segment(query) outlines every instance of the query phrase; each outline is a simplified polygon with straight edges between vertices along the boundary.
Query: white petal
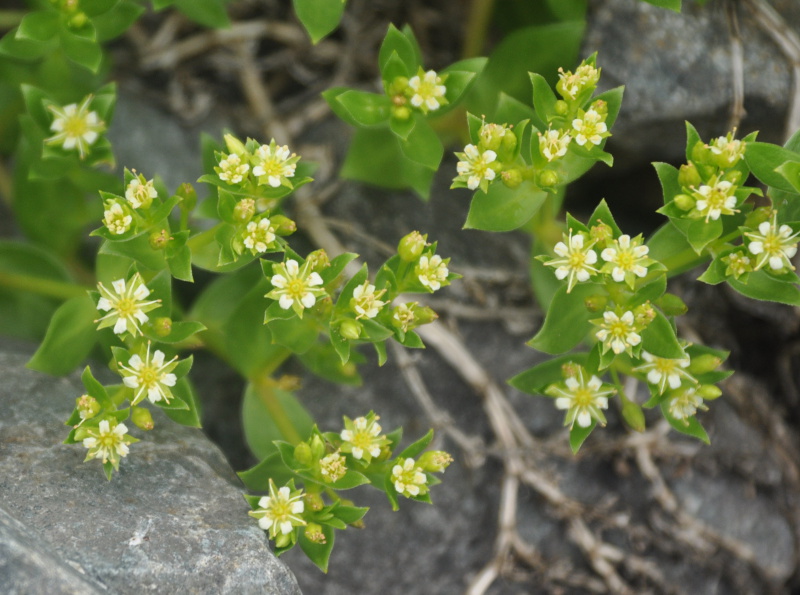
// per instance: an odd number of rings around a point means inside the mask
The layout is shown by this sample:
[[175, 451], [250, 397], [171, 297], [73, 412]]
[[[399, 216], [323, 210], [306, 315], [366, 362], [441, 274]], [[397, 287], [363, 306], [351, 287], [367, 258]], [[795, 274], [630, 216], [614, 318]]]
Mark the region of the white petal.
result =
[[583, 428], [590, 427], [592, 419], [590, 413], [585, 409], [581, 409], [577, 416], [576, 420], [579, 426]]

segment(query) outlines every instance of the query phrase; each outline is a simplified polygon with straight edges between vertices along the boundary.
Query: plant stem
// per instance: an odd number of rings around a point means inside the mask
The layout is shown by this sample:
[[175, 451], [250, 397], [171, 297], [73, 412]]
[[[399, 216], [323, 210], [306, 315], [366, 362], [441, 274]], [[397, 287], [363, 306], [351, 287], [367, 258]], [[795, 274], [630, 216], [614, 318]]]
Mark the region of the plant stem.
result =
[[[289, 443], [293, 444], [297, 444], [302, 441], [302, 438], [280, 402], [275, 391], [276, 384], [274, 380], [265, 374], [260, 374], [251, 381], [261, 401], [268, 410], [273, 421]], [[287, 349], [287, 358], [289, 353]]]
[[65, 300], [69, 299], [73, 297], [84, 296], [90, 288], [70, 282], [42, 278], [24, 274], [0, 271], [0, 286], [17, 290], [30, 292], [49, 297]]
[[473, 0], [470, 7], [466, 25], [465, 38], [462, 54], [464, 58], [468, 58], [481, 55], [485, 46], [488, 28], [494, 6], [495, 0]]

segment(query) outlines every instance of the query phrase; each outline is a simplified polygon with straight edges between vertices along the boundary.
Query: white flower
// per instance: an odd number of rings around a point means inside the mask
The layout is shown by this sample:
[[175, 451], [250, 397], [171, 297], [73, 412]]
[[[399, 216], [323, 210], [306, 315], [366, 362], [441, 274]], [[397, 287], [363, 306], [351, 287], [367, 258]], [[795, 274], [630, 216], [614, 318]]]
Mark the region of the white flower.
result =
[[126, 187], [125, 196], [131, 206], [135, 209], [142, 207], [146, 209], [151, 205], [153, 200], [157, 197], [157, 192], [154, 186], [153, 180], [145, 181], [143, 177], [137, 176], [132, 179]]
[[731, 182], [722, 180], [712, 179], [708, 185], [702, 185], [692, 193], [696, 201], [695, 207], [697, 211], [701, 216], [705, 216], [705, 221], [714, 220], [718, 220], [721, 215], [730, 215], [740, 212], [736, 209], [737, 199], [734, 193], [737, 188]]
[[230, 184], [240, 184], [251, 167], [248, 163], [242, 163], [240, 155], [233, 153], [219, 161], [219, 167], [215, 168], [220, 179]]
[[571, 229], [568, 236], [563, 236], [564, 241], [556, 243], [554, 251], [559, 258], [555, 258], [543, 263], [547, 266], [556, 267], [555, 275], [558, 280], [568, 279], [568, 285], [567, 292], [569, 293], [577, 282], [584, 282], [599, 271], [593, 266], [597, 261], [597, 253], [591, 249], [595, 242], [584, 245], [585, 238], [582, 233], [573, 234]]
[[480, 186], [484, 193], [488, 188], [488, 184], [496, 178], [496, 171], [489, 165], [495, 161], [497, 156], [494, 150], [486, 150], [481, 153], [476, 146], [472, 144], [467, 144], [463, 153], [455, 153], [461, 159], [457, 164], [457, 172], [459, 174], [455, 180], [465, 182], [470, 190], [475, 190]]
[[85, 431], [88, 436], [81, 441], [85, 448], [89, 449], [85, 461], [93, 459], [100, 459], [104, 464], [110, 461], [116, 470], [118, 467], [120, 458], [128, 455], [129, 451], [128, 445], [134, 441], [131, 436], [126, 436], [128, 429], [125, 425], [112, 420], [101, 420], [97, 428], [85, 427]]
[[116, 235], [121, 235], [127, 232], [130, 228], [132, 221], [132, 216], [126, 213], [118, 202], [116, 201], [106, 205], [108, 207], [104, 212], [104, 216], [103, 223], [110, 232]]
[[434, 255], [430, 257], [426, 256], [421, 256], [419, 262], [415, 268], [415, 272], [421, 284], [430, 290], [431, 292], [439, 290], [442, 286], [448, 284], [447, 280], [449, 273], [447, 265], [450, 259], [443, 260], [439, 255]]
[[579, 117], [573, 119], [572, 126], [575, 132], [574, 140], [578, 145], [583, 146], [589, 143], [595, 145], [599, 145], [605, 137], [610, 135], [607, 131], [607, 126], [605, 122], [605, 117], [592, 108], [581, 115], [582, 109], [579, 113]]
[[250, 250], [252, 254], [264, 253], [275, 239], [275, 230], [272, 226], [269, 219], [265, 217], [257, 221], [251, 221], [247, 224], [243, 242], [246, 248]]
[[323, 457], [320, 461], [320, 471], [325, 481], [331, 482], [335, 482], [342, 478], [346, 474], [347, 470], [345, 457], [336, 452]]
[[721, 261], [727, 265], [725, 272], [725, 276], [733, 276], [736, 280], [743, 275], [754, 271], [750, 258], [740, 251], [735, 251], [721, 258]]
[[94, 322], [100, 322], [98, 329], [106, 328], [113, 325], [113, 332], [117, 334], [128, 332], [133, 336], [141, 334], [140, 324], [146, 323], [150, 319], [145, 313], [159, 307], [160, 300], [146, 300], [150, 292], [137, 272], [127, 283], [125, 279], [119, 279], [112, 282], [113, 291], [106, 288], [102, 283], [98, 283], [98, 289], [101, 296], [97, 304], [97, 309], [108, 313]]
[[716, 160], [720, 167], [729, 168], [734, 166], [744, 155], [746, 142], [733, 138], [733, 133], [730, 133], [726, 136], [715, 139], [709, 144], [710, 151], [718, 158]]
[[543, 134], [539, 132], [539, 149], [541, 154], [547, 161], [551, 162], [565, 155], [567, 151], [568, 146], [572, 139], [568, 131], [562, 131], [550, 128]]
[[697, 394], [695, 387], [688, 387], [675, 396], [670, 399], [668, 407], [669, 414], [676, 419], [683, 421], [688, 424], [688, 419], [695, 415], [698, 409], [707, 409], [703, 404], [703, 400], [701, 396]]
[[603, 344], [603, 353], [607, 352], [609, 348], [616, 354], [622, 353], [623, 351], [631, 353], [631, 347], [638, 345], [641, 341], [641, 337], [637, 332], [634, 315], [632, 311], [626, 311], [621, 317], [612, 311], [605, 311], [601, 321], [592, 321], [600, 326], [600, 330], [596, 332], [596, 336]]
[[794, 233], [791, 227], [785, 224], [778, 226], [777, 221], [777, 214], [774, 214], [771, 222], [767, 221], [761, 223], [758, 228], [758, 232], [745, 232], [745, 236], [751, 240], [748, 246], [749, 252], [756, 256], [756, 263], [753, 270], [758, 270], [768, 264], [770, 269], [774, 271], [780, 271], [785, 268], [794, 269], [791, 259], [796, 256], [799, 232]]
[[392, 469], [392, 479], [395, 489], [398, 493], [407, 497], [413, 497], [423, 495], [428, 492], [427, 477], [420, 467], [417, 466], [414, 458], [407, 458], [405, 459], [399, 459]]
[[609, 246], [601, 252], [601, 258], [612, 265], [611, 275], [615, 282], [626, 281], [633, 288], [634, 276], [641, 278], [646, 277], [649, 248], [641, 244], [641, 238], [631, 239], [629, 235], [623, 235], [614, 241], [614, 246]]
[[389, 444], [389, 439], [381, 435], [382, 428], [376, 421], [380, 418], [372, 413], [364, 417], [359, 417], [354, 420], [344, 417], [345, 429], [341, 431], [340, 438], [344, 441], [340, 448], [342, 452], [349, 453], [357, 460], [363, 460], [368, 463], [374, 458], [379, 456], [383, 447]]
[[374, 318], [385, 304], [385, 302], [378, 299], [386, 292], [385, 288], [376, 294], [374, 286], [365, 281], [363, 284], [356, 287], [353, 292], [353, 297], [351, 301], [351, 306], [356, 313], [356, 319], [363, 318]]
[[595, 86], [599, 80], [600, 74], [600, 70], [587, 63], [583, 63], [577, 68], [575, 73], [558, 68], [559, 80], [556, 86], [557, 91], [566, 99], [575, 100], [579, 93], [588, 88]]
[[269, 496], [260, 498], [257, 509], [248, 513], [251, 516], [258, 519], [259, 528], [269, 532], [270, 539], [274, 539], [280, 535], [289, 535], [296, 526], [303, 526], [307, 524], [303, 518], [304, 506], [302, 489], [292, 492], [287, 485], [278, 489], [271, 478], [269, 484]]
[[269, 145], [261, 145], [255, 152], [253, 174], [259, 178], [259, 184], [267, 183], [272, 187], [276, 188], [284, 184], [291, 186], [287, 179], [295, 175], [296, 164], [299, 159], [296, 154], [291, 153], [287, 145], [278, 146], [273, 138]]
[[555, 405], [558, 409], [567, 411], [564, 424], [572, 429], [575, 423], [582, 428], [590, 427], [593, 418], [603, 426], [607, 423], [601, 409], [608, 409], [608, 398], [615, 393], [615, 389], [609, 385], [603, 384], [597, 376], [592, 375], [587, 382], [585, 369], [578, 367], [576, 375], [570, 376], [562, 383], [550, 385], [545, 389], [545, 393], [556, 398]]
[[447, 103], [445, 98], [446, 88], [442, 83], [442, 78], [434, 70], [430, 70], [421, 75], [416, 75], [409, 79], [408, 84], [413, 93], [410, 100], [411, 104], [426, 113], [438, 109], [442, 104]]
[[168, 362], [164, 362], [165, 355], [161, 350], [156, 350], [151, 359], [150, 352], [150, 342], [148, 342], [144, 360], [137, 354], [132, 355], [127, 366], [118, 362], [124, 385], [136, 391], [131, 404], [135, 405], [143, 400], [145, 396], [153, 403], [161, 401], [168, 404], [173, 395], [170, 389], [175, 386], [177, 379], [176, 375], [170, 372], [177, 366], [177, 356]]
[[81, 159], [85, 158], [91, 145], [98, 139], [100, 133], [105, 130], [105, 125], [96, 112], [88, 110], [92, 99], [92, 95], [85, 97], [80, 105], [70, 104], [62, 107], [50, 105], [48, 107], [55, 117], [49, 129], [56, 133], [44, 141], [50, 144], [60, 144], [64, 150], [77, 149]]
[[278, 301], [282, 309], [292, 308], [301, 318], [303, 309], [313, 307], [318, 297], [325, 295], [326, 291], [322, 287], [323, 281], [318, 273], [310, 271], [309, 262], [304, 263], [301, 269], [296, 260], [290, 259], [284, 263], [273, 266], [274, 275], [270, 278], [274, 289], [264, 296]]
[[694, 383], [698, 382], [685, 370], [690, 364], [690, 358], [671, 359], [658, 357], [643, 350], [640, 355], [646, 363], [634, 368], [634, 372], [646, 373], [648, 382], [657, 386], [661, 395], [668, 389], [676, 389], [681, 387], [682, 379], [686, 379]]

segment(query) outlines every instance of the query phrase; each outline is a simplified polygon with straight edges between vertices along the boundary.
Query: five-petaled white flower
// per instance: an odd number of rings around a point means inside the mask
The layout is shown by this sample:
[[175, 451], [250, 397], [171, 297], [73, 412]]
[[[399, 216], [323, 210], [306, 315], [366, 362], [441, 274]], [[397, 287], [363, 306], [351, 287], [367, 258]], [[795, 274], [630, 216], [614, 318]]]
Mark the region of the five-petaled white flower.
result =
[[85, 158], [91, 145], [95, 143], [99, 136], [105, 129], [105, 125], [96, 112], [89, 109], [92, 99], [91, 95], [84, 98], [80, 105], [70, 104], [62, 107], [49, 104], [48, 108], [55, 117], [49, 129], [56, 133], [44, 141], [50, 144], [60, 144], [64, 150], [77, 149], [81, 160]]
[[607, 126], [605, 122], [605, 117], [595, 110], [591, 108], [585, 112], [579, 111], [579, 117], [572, 120], [572, 127], [575, 132], [574, 139], [578, 145], [583, 146], [589, 143], [593, 145], [600, 145], [603, 139], [610, 135], [607, 131]]
[[238, 184], [242, 182], [250, 169], [250, 164], [242, 162], [241, 158], [238, 154], [232, 153], [223, 158], [219, 163], [219, 167], [215, 168], [220, 179], [230, 184]]
[[749, 252], [757, 257], [753, 270], [758, 270], [768, 264], [770, 269], [774, 271], [781, 271], [785, 268], [794, 269], [791, 259], [796, 255], [799, 232], [794, 232], [790, 226], [785, 224], [777, 225], [777, 212], [773, 217], [771, 222], [767, 221], [761, 223], [758, 228], [758, 232], [745, 232], [745, 236], [750, 240], [748, 247]]
[[132, 336], [136, 336], [142, 332], [140, 326], [150, 319], [145, 313], [159, 307], [161, 300], [145, 300], [150, 294], [139, 273], [135, 273], [129, 281], [119, 279], [112, 282], [113, 291], [105, 287], [102, 282], [97, 284], [100, 295], [97, 305], [97, 309], [108, 313], [94, 322], [100, 322], [98, 329], [106, 328], [113, 325], [113, 332], [120, 335], [128, 331]]
[[445, 100], [446, 88], [443, 84], [443, 79], [434, 70], [429, 70], [421, 76], [419, 74], [414, 76], [409, 79], [408, 84], [413, 93], [411, 97], [410, 102], [413, 106], [419, 108], [425, 113], [436, 110], [442, 105], [448, 102]]
[[415, 268], [415, 272], [421, 284], [430, 290], [431, 292], [439, 290], [442, 286], [448, 284], [447, 280], [449, 273], [448, 264], [450, 259], [443, 259], [438, 255], [429, 256], [421, 256], [419, 262]]
[[635, 277], [642, 278], [646, 276], [649, 263], [647, 256], [650, 248], [641, 244], [641, 238], [631, 239], [629, 235], [625, 234], [616, 239], [612, 245], [604, 249], [601, 253], [602, 259], [607, 262], [613, 279], [617, 282], [625, 281], [633, 288]]
[[683, 378], [693, 383], [697, 382], [695, 378], [685, 370], [690, 364], [690, 358], [683, 358], [673, 359], [657, 357], [643, 350], [640, 356], [647, 362], [633, 369], [635, 372], [646, 373], [647, 381], [652, 384], [657, 386], [660, 394], [662, 394], [668, 389], [675, 389], [680, 388]]
[[100, 459], [104, 463], [111, 462], [114, 469], [118, 469], [120, 458], [126, 456], [129, 452], [128, 445], [136, 440], [126, 435], [128, 428], [122, 423], [118, 423], [113, 419], [100, 421], [97, 428], [85, 427], [84, 431], [87, 436], [82, 441], [83, 446], [88, 449], [85, 461], [93, 459]]
[[603, 315], [603, 319], [594, 321], [600, 328], [595, 335], [603, 344], [603, 353], [607, 352], [610, 348], [616, 355], [624, 352], [631, 353], [631, 348], [638, 345], [641, 341], [641, 336], [638, 334], [634, 315], [632, 311], [625, 311], [621, 317], [612, 311], [606, 311]]
[[375, 286], [366, 282], [356, 287], [353, 291], [353, 296], [351, 302], [351, 306], [356, 314], [356, 319], [363, 318], [374, 318], [385, 304], [385, 302], [378, 299], [386, 292], [385, 288], [375, 293]]
[[172, 372], [178, 364], [176, 355], [172, 360], [164, 363], [165, 355], [161, 350], [155, 350], [151, 358], [150, 351], [150, 342], [148, 342], [144, 359], [138, 354], [133, 354], [126, 365], [118, 362], [124, 385], [136, 391], [131, 404], [136, 405], [146, 397], [153, 403], [161, 401], [168, 404], [173, 396], [170, 388], [175, 386], [177, 379], [176, 375]]
[[585, 236], [581, 233], [573, 234], [571, 229], [568, 236], [563, 236], [564, 241], [557, 242], [553, 250], [558, 257], [543, 263], [547, 266], [556, 267], [555, 275], [558, 280], [568, 279], [567, 293], [571, 292], [576, 283], [586, 281], [599, 270], [593, 266], [597, 261], [597, 253], [591, 249], [595, 242], [593, 241], [584, 246]]
[[568, 146], [572, 139], [568, 131], [563, 131], [551, 128], [543, 133], [539, 133], [539, 149], [541, 154], [546, 160], [550, 162], [562, 157], [566, 154]]
[[154, 186], [154, 180], [145, 181], [143, 177], [135, 176], [128, 184], [125, 191], [125, 196], [127, 200], [134, 209], [143, 208], [147, 209], [151, 205], [153, 200], [157, 197], [157, 192]]
[[696, 387], [687, 387], [669, 400], [668, 407], [669, 414], [676, 419], [688, 424], [689, 418], [695, 415], [698, 409], [708, 409], [704, 406], [702, 397], [698, 395]]
[[733, 133], [729, 133], [727, 136], [714, 139], [709, 145], [711, 152], [716, 156], [718, 164], [722, 167], [729, 168], [734, 166], [744, 155], [746, 142], [733, 138]]
[[473, 144], [466, 145], [463, 153], [455, 153], [461, 159], [457, 163], [457, 170], [458, 174], [456, 181], [466, 182], [467, 187], [471, 190], [475, 190], [479, 187], [486, 193], [489, 183], [495, 179], [496, 173], [491, 164], [495, 161], [497, 156], [494, 150], [486, 150], [482, 152]]
[[268, 218], [264, 217], [257, 221], [250, 221], [247, 225], [244, 234], [244, 246], [254, 254], [264, 253], [275, 239], [275, 230]]
[[718, 220], [721, 215], [731, 215], [740, 211], [736, 209], [737, 201], [735, 194], [736, 187], [731, 182], [723, 180], [711, 179], [708, 184], [704, 184], [692, 192], [696, 201], [695, 208], [700, 216], [704, 216], [707, 223], [710, 220]]
[[601, 409], [608, 409], [608, 398], [614, 394], [615, 390], [612, 386], [605, 384], [596, 376], [592, 375], [587, 379], [588, 374], [582, 367], [578, 367], [576, 374], [566, 378], [563, 383], [552, 384], [545, 389], [545, 393], [556, 398], [555, 405], [558, 409], [566, 411], [564, 425], [572, 428], [576, 422], [580, 428], [586, 428], [590, 426], [593, 419], [602, 425], [606, 425], [606, 419]]
[[304, 509], [303, 494], [302, 490], [292, 491], [287, 485], [278, 489], [270, 477], [269, 484], [269, 496], [260, 497], [257, 509], [247, 513], [258, 520], [259, 528], [269, 532], [270, 539], [274, 539], [280, 535], [289, 535], [296, 526], [305, 526], [306, 522], [303, 518]]
[[260, 185], [266, 183], [275, 188], [283, 184], [291, 187], [291, 183], [286, 179], [295, 176], [296, 164], [299, 159], [296, 154], [291, 153], [287, 145], [278, 146], [273, 138], [269, 145], [262, 145], [255, 151], [253, 173], [258, 179]]
[[107, 204], [105, 209], [103, 222], [106, 227], [112, 234], [121, 235], [125, 233], [130, 229], [132, 222], [132, 216], [125, 211], [119, 202], [114, 201]]
[[340, 432], [340, 438], [344, 441], [340, 447], [341, 452], [349, 453], [356, 459], [370, 463], [371, 459], [379, 456], [383, 447], [389, 444], [388, 438], [381, 435], [382, 428], [377, 421], [379, 417], [372, 412], [365, 417], [359, 417], [354, 420], [344, 417], [345, 428]]
[[323, 287], [323, 281], [319, 274], [310, 270], [310, 262], [305, 262], [301, 268], [296, 260], [290, 259], [283, 263], [274, 265], [271, 283], [275, 288], [264, 297], [278, 300], [282, 309], [292, 308], [301, 318], [304, 309], [313, 307], [317, 299], [326, 293]]
[[400, 494], [407, 497], [413, 497], [423, 495], [429, 491], [427, 484], [427, 477], [421, 468], [417, 466], [414, 458], [406, 458], [404, 459], [399, 459], [392, 469], [392, 479], [395, 490]]

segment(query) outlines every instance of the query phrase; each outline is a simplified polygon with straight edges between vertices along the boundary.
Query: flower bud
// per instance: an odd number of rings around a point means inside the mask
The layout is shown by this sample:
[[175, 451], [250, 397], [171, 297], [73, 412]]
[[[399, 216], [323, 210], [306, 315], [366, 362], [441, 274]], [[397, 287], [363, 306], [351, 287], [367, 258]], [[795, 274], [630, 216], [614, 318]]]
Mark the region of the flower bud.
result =
[[339, 327], [339, 333], [345, 338], [349, 340], [356, 340], [360, 337], [361, 331], [361, 326], [360, 322], [353, 320], [348, 320], [342, 322]]
[[510, 129], [506, 129], [506, 131], [502, 138], [501, 144], [501, 148], [502, 152], [506, 154], [513, 155], [518, 143], [517, 135]]
[[605, 311], [608, 301], [608, 297], [604, 295], [596, 294], [587, 297], [584, 302], [584, 305], [589, 312], [594, 313]]
[[762, 223], [771, 219], [773, 211], [770, 207], [763, 206], [755, 209], [747, 215], [744, 226], [752, 229], [756, 229]]
[[688, 310], [688, 308], [681, 298], [674, 294], [666, 293], [656, 300], [656, 303], [667, 316], [679, 316], [685, 314]]
[[392, 117], [398, 120], [404, 121], [410, 118], [412, 113], [410, 109], [404, 105], [394, 106], [391, 109], [391, 113]]
[[720, 388], [715, 385], [706, 384], [699, 387], [696, 394], [705, 400], [713, 400], [721, 396], [722, 392]]
[[81, 11], [74, 14], [68, 21], [68, 26], [73, 29], [79, 29], [83, 27], [88, 21], [88, 16], [83, 12]]
[[229, 153], [238, 155], [240, 157], [248, 152], [244, 144], [237, 138], [230, 134], [225, 134], [224, 139]]
[[310, 446], [307, 442], [301, 442], [295, 446], [294, 451], [294, 457], [297, 461], [303, 465], [309, 466], [313, 461], [312, 450]]
[[290, 546], [293, 533], [286, 534], [280, 533], [275, 537], [275, 548], [281, 548], [285, 547]]
[[327, 252], [323, 249], [319, 249], [308, 254], [306, 261], [309, 265], [312, 271], [319, 272], [331, 265]]
[[427, 306], [423, 306], [421, 307], [416, 307], [414, 310], [414, 318], [415, 326], [419, 326], [430, 323], [438, 319], [438, 314], [431, 308]]
[[322, 458], [325, 454], [326, 450], [325, 443], [319, 435], [314, 435], [311, 441], [311, 453], [315, 461]]
[[296, 222], [283, 215], [277, 214], [270, 217], [270, 221], [274, 228], [277, 236], [289, 236], [297, 230]]
[[690, 196], [686, 194], [679, 194], [674, 197], [674, 202], [677, 207], [683, 211], [688, 211], [692, 210], [695, 206], [695, 199]]
[[317, 544], [325, 544], [327, 540], [324, 534], [320, 525], [312, 522], [307, 524], [304, 532], [304, 536], [310, 541]]
[[134, 424], [141, 429], [148, 431], [154, 429], [154, 422], [150, 410], [146, 408], [134, 406], [132, 408], [131, 419]]
[[150, 233], [149, 240], [150, 247], [154, 250], [161, 250], [165, 248], [171, 239], [166, 229], [161, 229], [161, 230]]
[[309, 510], [314, 511], [318, 511], [324, 509], [324, 501], [322, 497], [319, 493], [312, 493], [308, 492], [303, 495], [303, 499], [305, 504]]
[[76, 406], [82, 420], [90, 419], [99, 413], [101, 409], [101, 407], [97, 400], [87, 394], [85, 394], [76, 399]]
[[702, 180], [694, 163], [689, 163], [681, 166], [678, 176], [678, 181], [681, 186], [688, 188], [696, 187], [702, 184]]
[[559, 175], [555, 171], [549, 170], [544, 170], [539, 174], [537, 182], [540, 188], [548, 188], [553, 187], [557, 185], [559, 181]]
[[563, 116], [567, 114], [569, 109], [567, 102], [563, 100], [557, 100], [554, 106], [554, 110], [557, 115]]
[[565, 379], [573, 377], [578, 376], [581, 370], [581, 366], [571, 361], [562, 365], [561, 368], [562, 375]]
[[172, 319], [168, 317], [160, 317], [153, 320], [152, 324], [152, 328], [156, 335], [160, 337], [166, 337], [171, 333], [172, 329]]
[[181, 198], [180, 207], [185, 210], [190, 211], [197, 205], [197, 194], [192, 184], [188, 183], [182, 183], [177, 190], [175, 194]]
[[233, 218], [240, 222], [244, 223], [250, 221], [256, 212], [256, 204], [254, 199], [246, 198], [238, 201], [233, 210]]
[[522, 183], [523, 179], [522, 175], [519, 169], [511, 169], [502, 171], [500, 175], [501, 180], [506, 187], [513, 189], [518, 187]]
[[697, 141], [691, 151], [691, 160], [697, 165], [709, 165], [713, 163], [712, 154], [709, 147], [701, 141]]
[[643, 411], [639, 405], [629, 400], [626, 400], [622, 408], [622, 414], [624, 419], [630, 428], [638, 432], [643, 432], [646, 426]]
[[603, 119], [607, 116], [608, 112], [608, 105], [606, 101], [598, 99], [591, 104], [590, 108], [599, 114]]
[[408, 87], [409, 79], [404, 76], [395, 77], [389, 84], [387, 91], [390, 96], [394, 97], [403, 95]]
[[401, 239], [398, 246], [398, 253], [401, 259], [406, 262], [414, 262], [419, 259], [423, 251], [427, 244], [427, 235], [423, 235], [417, 231], [412, 231]]
[[443, 472], [453, 461], [452, 455], [444, 451], [427, 451], [421, 455], [416, 464], [425, 471], [434, 473]]
[[696, 375], [702, 374], [713, 371], [719, 367], [722, 363], [722, 359], [712, 354], [704, 354], [691, 359], [690, 365], [688, 366], [688, 370], [691, 374]]
[[600, 222], [590, 228], [589, 232], [590, 238], [598, 244], [604, 245], [613, 238], [613, 230], [607, 223]]
[[648, 302], [637, 306], [634, 310], [634, 314], [636, 325], [641, 329], [645, 328], [656, 317], [656, 313], [653, 307]]

